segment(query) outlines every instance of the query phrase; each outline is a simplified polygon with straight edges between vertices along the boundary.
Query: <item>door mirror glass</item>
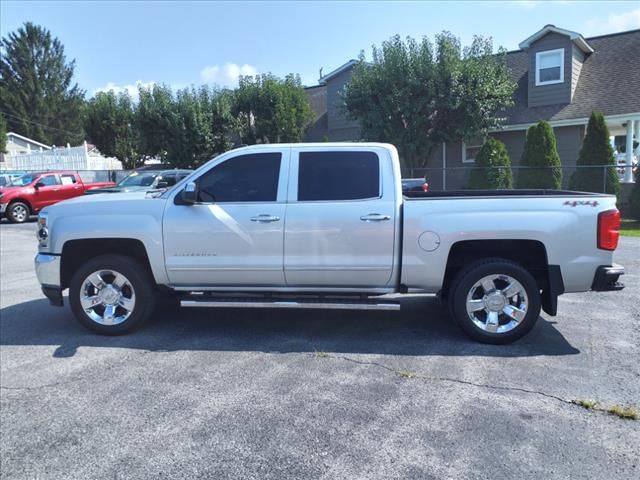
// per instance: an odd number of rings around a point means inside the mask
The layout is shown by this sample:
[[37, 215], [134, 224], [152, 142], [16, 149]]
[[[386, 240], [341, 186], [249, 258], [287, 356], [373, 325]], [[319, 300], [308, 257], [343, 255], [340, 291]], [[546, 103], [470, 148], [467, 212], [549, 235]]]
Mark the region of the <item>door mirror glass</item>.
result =
[[196, 182], [188, 182], [185, 187], [181, 194], [182, 201], [186, 204], [192, 204], [196, 203], [198, 195], [198, 190]]
[[44, 182], [40, 181], [38, 181], [34, 186], [34, 188], [38, 189], [42, 187], [46, 186]]

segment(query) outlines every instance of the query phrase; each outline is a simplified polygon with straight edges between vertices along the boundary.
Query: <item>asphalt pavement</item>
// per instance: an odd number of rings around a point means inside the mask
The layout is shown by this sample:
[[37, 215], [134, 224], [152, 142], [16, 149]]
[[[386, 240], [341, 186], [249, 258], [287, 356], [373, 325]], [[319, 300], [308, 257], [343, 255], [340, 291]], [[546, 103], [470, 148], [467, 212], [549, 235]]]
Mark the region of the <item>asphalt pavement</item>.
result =
[[162, 309], [142, 330], [124, 337], [99, 337], [84, 330], [74, 319], [68, 307], [51, 307], [42, 295], [32, 267], [36, 249], [35, 224], [11, 225], [3, 221], [0, 227], [0, 477], [26, 479], [232, 478], [245, 479], [543, 479], [640, 479], [640, 422], [580, 407], [574, 400], [596, 400], [603, 411], [616, 404], [640, 407], [640, 238], [622, 238], [615, 259], [627, 268], [625, 291], [561, 296], [558, 317], [542, 316], [528, 337], [508, 346], [481, 345], [468, 340], [449, 320], [445, 309], [432, 297], [414, 295], [403, 300], [401, 312], [278, 311], [270, 310]]

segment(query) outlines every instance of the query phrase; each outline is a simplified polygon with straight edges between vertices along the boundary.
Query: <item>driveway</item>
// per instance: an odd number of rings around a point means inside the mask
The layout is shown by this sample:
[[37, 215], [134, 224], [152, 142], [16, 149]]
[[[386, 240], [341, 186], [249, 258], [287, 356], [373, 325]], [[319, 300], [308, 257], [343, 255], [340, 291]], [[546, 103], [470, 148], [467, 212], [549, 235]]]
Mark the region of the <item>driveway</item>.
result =
[[1, 478], [181, 478], [304, 479], [482, 478], [493, 479], [560, 478], [640, 478], [640, 422], [576, 406], [572, 400], [594, 399], [606, 408], [614, 404], [640, 406], [640, 238], [622, 238], [616, 261], [626, 266], [625, 291], [562, 296], [557, 317], [542, 316], [530, 336], [510, 346], [489, 346], [470, 342], [449, 321], [445, 310], [432, 297], [412, 296], [403, 301], [401, 313], [369, 312], [241, 310], [163, 310], [142, 330], [129, 336], [110, 338], [92, 335], [75, 323], [69, 308], [52, 308], [40, 293], [31, 262], [35, 251], [34, 224], [0, 226], [0, 431]]

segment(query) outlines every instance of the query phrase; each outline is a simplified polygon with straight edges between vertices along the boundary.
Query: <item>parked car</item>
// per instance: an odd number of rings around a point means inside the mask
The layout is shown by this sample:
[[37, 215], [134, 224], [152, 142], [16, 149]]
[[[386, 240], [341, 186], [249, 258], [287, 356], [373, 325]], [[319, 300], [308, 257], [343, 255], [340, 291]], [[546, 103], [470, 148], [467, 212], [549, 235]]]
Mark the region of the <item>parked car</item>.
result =
[[180, 304], [186, 307], [328, 308], [333, 309], [399, 310], [399, 299], [383, 294], [440, 293], [460, 327], [476, 341], [505, 344], [523, 336], [535, 325], [541, 308], [550, 315], [556, 315], [558, 295], [573, 292], [623, 289], [618, 279], [625, 269], [612, 261], [618, 241], [620, 218], [614, 195], [545, 190], [402, 192], [398, 154], [393, 145], [372, 143], [262, 144], [226, 152], [195, 171], [180, 184], [157, 195], [133, 194], [86, 196], [46, 208], [38, 217], [39, 252], [34, 265], [44, 293], [54, 305], [62, 305], [62, 291], [68, 288], [71, 309], [83, 325], [100, 334], [122, 334], [134, 330], [153, 314], [156, 296], [181, 295]]
[[17, 178], [25, 174], [25, 172], [5, 172], [7, 171], [0, 173], [0, 187], [3, 187], [7, 185], [12, 181]]
[[84, 193], [88, 194], [109, 193], [118, 193], [140, 191], [147, 191], [167, 188], [172, 186], [190, 174], [193, 170], [182, 170], [174, 169], [172, 170], [141, 170], [133, 172], [123, 179], [116, 186], [93, 189]]
[[26, 221], [31, 214], [37, 213], [43, 208], [64, 200], [70, 199], [81, 195], [92, 188], [114, 185], [112, 182], [84, 183], [78, 173], [72, 172], [41, 172], [37, 173], [28, 173], [20, 176], [0, 190], [0, 215], [6, 216], [11, 223], [21, 223]]
[[429, 188], [429, 184], [422, 178], [412, 178], [410, 179], [402, 179], [402, 192], [408, 192], [417, 191], [428, 192]]

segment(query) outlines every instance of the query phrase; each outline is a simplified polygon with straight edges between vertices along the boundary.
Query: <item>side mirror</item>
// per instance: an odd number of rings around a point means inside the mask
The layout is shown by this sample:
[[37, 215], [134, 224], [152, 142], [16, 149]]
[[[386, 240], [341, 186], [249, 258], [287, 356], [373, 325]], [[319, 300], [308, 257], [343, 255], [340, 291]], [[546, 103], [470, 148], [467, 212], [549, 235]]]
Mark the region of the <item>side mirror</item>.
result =
[[157, 182], [156, 188], [165, 188], [169, 187], [169, 182], [165, 180], [161, 180]]
[[186, 204], [193, 204], [197, 202], [198, 194], [197, 184], [194, 182], [190, 182], [186, 184], [184, 189], [181, 193], [181, 197], [182, 201]]
[[44, 187], [45, 185], [44, 183], [39, 181], [40, 182], [37, 182], [34, 186], [35, 189], [39, 189], [40, 187]]

